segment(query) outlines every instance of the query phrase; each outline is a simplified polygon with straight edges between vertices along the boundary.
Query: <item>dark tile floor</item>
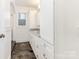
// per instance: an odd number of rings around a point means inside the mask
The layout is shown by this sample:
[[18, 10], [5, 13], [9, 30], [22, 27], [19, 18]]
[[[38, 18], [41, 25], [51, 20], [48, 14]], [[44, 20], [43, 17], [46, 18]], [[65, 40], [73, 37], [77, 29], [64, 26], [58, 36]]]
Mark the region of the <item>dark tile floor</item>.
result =
[[30, 45], [29, 42], [24, 42], [22, 43], [16, 43], [16, 44], [13, 51], [12, 50], [12, 55], [11, 59], [36, 59], [36, 58]]

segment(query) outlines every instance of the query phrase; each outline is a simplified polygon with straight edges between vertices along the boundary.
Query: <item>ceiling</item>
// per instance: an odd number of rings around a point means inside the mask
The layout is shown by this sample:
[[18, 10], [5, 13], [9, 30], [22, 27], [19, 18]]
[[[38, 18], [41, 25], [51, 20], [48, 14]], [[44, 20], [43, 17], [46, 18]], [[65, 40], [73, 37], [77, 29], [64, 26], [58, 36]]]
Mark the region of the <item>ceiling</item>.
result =
[[15, 0], [15, 4], [18, 6], [26, 6], [37, 7], [39, 5], [40, 1], [41, 0]]

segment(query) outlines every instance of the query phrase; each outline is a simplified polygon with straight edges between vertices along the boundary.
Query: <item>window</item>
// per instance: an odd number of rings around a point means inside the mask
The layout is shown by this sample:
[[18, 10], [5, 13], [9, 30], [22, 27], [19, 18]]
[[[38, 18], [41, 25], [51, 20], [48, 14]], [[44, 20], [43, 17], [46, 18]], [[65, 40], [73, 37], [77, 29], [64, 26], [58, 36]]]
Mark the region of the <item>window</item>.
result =
[[18, 25], [23, 26], [27, 25], [26, 24], [26, 13], [18, 13]]

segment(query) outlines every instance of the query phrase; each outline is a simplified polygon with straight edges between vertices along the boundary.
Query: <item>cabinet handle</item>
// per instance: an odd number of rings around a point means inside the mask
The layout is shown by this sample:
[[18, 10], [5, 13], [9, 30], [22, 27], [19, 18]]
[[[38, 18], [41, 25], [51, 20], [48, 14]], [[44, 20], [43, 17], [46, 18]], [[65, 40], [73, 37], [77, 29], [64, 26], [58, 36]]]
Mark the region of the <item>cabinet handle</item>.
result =
[[47, 55], [43, 54], [44, 57]]
[[0, 34], [0, 38], [5, 38], [5, 35], [4, 34]]
[[46, 57], [45, 59], [47, 59]]
[[37, 57], [38, 59], [38, 55], [36, 55]]
[[44, 58], [47, 59], [46, 55], [44, 54], [43, 53]]

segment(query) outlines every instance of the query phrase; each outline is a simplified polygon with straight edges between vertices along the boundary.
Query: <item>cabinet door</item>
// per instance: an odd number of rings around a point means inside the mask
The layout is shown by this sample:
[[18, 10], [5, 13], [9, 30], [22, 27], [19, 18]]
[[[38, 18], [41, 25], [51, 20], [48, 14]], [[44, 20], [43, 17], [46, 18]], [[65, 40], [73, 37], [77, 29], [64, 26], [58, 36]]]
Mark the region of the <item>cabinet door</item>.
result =
[[54, 59], [54, 46], [49, 44], [50, 43], [48, 43], [44, 41], [43, 42], [43, 46], [42, 44], [43, 50], [42, 51], [42, 55], [44, 59]]
[[48, 59], [54, 59], [54, 46], [50, 45], [47, 43], [46, 44], [46, 50], [45, 54], [46, 54], [45, 58]]
[[[0, 0], [0, 59], [9, 59], [11, 54], [10, 55], [11, 50], [10, 46], [11, 48], [11, 34], [9, 34], [10, 31], [7, 32], [9, 33], [5, 32], [9, 29], [7, 29], [8, 25], [10, 26], [10, 21], [9, 23], [10, 19], [10, 6], [9, 8], [10, 4], [10, 0]], [[6, 23], [6, 21], [7, 21], [7, 22]]]
[[43, 45], [43, 41], [39, 38], [37, 41], [37, 46], [36, 46], [38, 53], [38, 58], [40, 59], [44, 59], [43, 54], [45, 51]]

